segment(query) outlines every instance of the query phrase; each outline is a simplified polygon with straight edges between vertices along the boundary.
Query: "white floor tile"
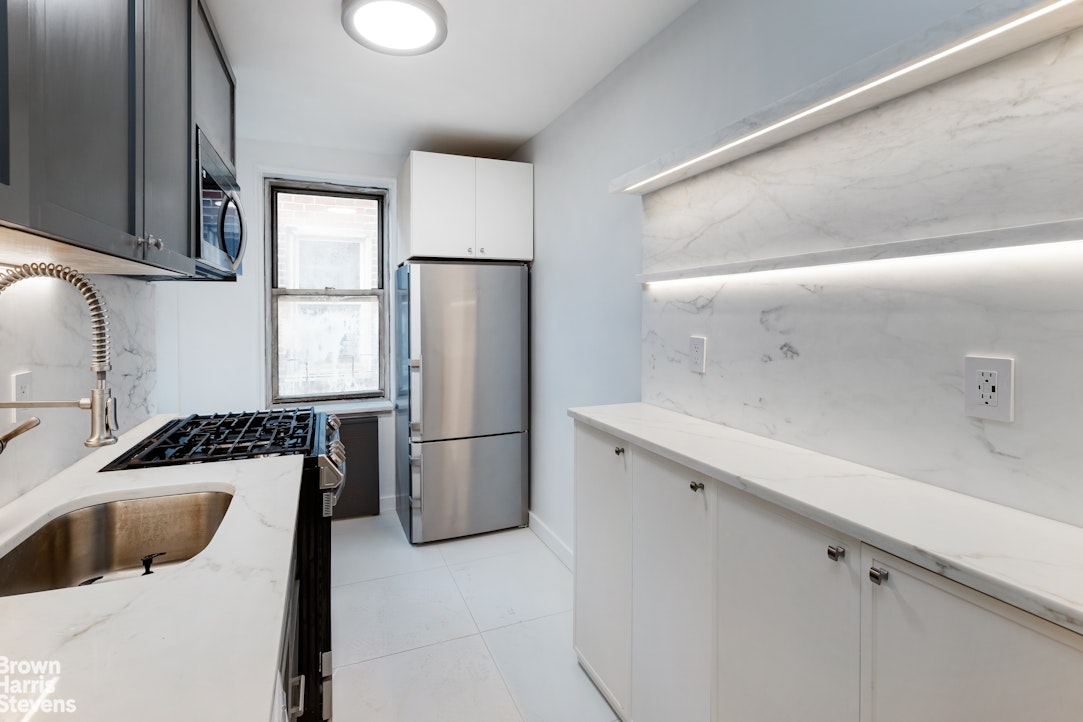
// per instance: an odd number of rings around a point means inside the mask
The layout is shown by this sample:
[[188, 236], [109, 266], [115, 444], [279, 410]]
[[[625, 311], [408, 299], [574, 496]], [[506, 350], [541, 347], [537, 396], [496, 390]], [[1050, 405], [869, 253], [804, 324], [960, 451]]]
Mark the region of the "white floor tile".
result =
[[473, 536], [440, 543], [434, 546], [439, 549], [448, 565], [453, 565], [504, 554], [539, 550], [546, 547], [528, 527]]
[[332, 523], [332, 586], [339, 586], [367, 580], [444, 566], [443, 557], [437, 548], [411, 545], [407, 539], [396, 514], [383, 515], [338, 521]]
[[482, 631], [570, 610], [572, 606], [572, 574], [543, 546], [539, 550], [497, 556], [449, 566], [473, 617]]
[[436, 569], [365, 581], [332, 589], [332, 642], [334, 664], [338, 667], [477, 633], [478, 629], [447, 568]]
[[490, 654], [479, 635], [460, 639], [337, 669], [334, 674], [334, 717], [337, 722], [521, 722], [521, 717]]
[[578, 663], [572, 644], [572, 612], [567, 612], [488, 631], [483, 634], [486, 643], [521, 710], [526, 722], [610, 722], [617, 717]]

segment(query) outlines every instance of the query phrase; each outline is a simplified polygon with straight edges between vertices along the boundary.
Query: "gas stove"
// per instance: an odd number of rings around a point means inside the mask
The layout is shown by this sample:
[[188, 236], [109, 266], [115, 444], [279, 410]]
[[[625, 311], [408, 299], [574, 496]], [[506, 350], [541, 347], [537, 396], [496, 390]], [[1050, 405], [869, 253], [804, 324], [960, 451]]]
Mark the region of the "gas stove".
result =
[[[193, 415], [170, 422], [146, 438], [130, 451], [118, 458], [101, 470], [106, 471], [262, 457], [289, 454], [311, 455], [320, 442], [315, 437], [318, 416], [312, 408], [199, 415]], [[328, 423], [336, 425], [337, 420], [328, 416]]]
[[296, 454], [303, 455], [295, 545], [295, 590], [289, 606], [288, 644], [284, 645], [281, 682], [291, 716], [305, 722], [320, 722], [331, 719], [332, 669], [330, 617], [330, 534], [332, 509], [344, 487], [346, 470], [345, 449], [339, 438], [339, 420], [333, 415], [316, 412], [313, 408], [187, 416], [167, 423], [100, 471], [106, 472]]

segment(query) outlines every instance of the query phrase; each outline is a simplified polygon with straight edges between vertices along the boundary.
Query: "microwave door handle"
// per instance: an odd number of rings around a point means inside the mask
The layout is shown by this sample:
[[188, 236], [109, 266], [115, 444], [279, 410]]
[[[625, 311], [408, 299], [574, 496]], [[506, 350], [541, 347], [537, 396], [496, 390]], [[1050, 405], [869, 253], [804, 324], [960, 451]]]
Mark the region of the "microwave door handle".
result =
[[[246, 241], [245, 224], [238, 197], [234, 192], [225, 192], [225, 199], [219, 214], [217, 231], [218, 235], [219, 247], [226, 256], [233, 271], [237, 271], [240, 265], [244, 255]], [[225, 226], [228, 210], [231, 205], [236, 212], [239, 229], [239, 240], [236, 258], [230, 257], [226, 249]]]

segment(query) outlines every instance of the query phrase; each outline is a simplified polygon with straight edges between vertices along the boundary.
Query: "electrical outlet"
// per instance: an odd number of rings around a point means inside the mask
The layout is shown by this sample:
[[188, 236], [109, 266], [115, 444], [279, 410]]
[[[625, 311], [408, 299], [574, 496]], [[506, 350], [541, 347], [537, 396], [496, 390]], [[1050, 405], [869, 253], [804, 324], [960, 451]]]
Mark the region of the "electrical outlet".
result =
[[704, 374], [706, 370], [706, 337], [700, 336], [691, 336], [689, 346], [689, 364], [691, 372], [700, 374]]
[[964, 363], [965, 409], [967, 416], [1009, 422], [1014, 420], [1014, 359], [974, 357], [967, 356]]
[[[32, 378], [32, 373], [28, 371], [11, 375], [11, 392], [13, 401], [20, 402], [30, 401], [33, 397]], [[20, 422], [33, 415], [31, 409], [11, 409], [11, 420], [14, 424]]]

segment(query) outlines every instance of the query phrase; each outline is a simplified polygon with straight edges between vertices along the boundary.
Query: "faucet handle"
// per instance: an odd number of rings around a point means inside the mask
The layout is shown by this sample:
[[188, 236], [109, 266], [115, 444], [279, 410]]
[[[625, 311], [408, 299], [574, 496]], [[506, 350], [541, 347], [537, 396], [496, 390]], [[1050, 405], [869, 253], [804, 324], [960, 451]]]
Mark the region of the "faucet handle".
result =
[[14, 428], [0, 436], [0, 453], [3, 452], [7, 444], [14, 438], [36, 427], [41, 423], [39, 417], [30, 417]]

